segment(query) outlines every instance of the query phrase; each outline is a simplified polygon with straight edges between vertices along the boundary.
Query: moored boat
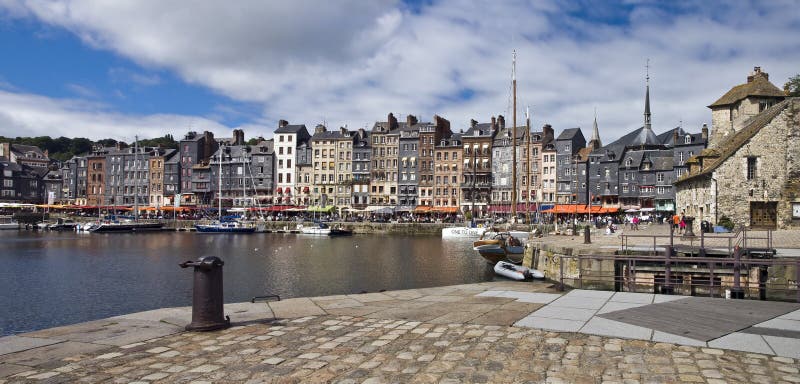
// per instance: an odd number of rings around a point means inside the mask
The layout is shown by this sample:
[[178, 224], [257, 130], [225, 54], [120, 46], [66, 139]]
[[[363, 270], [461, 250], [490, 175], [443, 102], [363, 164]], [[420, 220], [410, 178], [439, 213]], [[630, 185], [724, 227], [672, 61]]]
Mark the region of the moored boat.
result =
[[51, 224], [47, 227], [49, 230], [62, 231], [66, 230], [71, 231], [75, 230], [79, 225], [79, 223], [71, 219], [67, 219], [59, 218], [56, 223]]
[[195, 225], [197, 232], [204, 233], [253, 233], [257, 230], [255, 226], [248, 226], [236, 221], [232, 221], [222, 222], [216, 221], [209, 224], [199, 224]]
[[353, 235], [353, 231], [351, 230], [346, 229], [340, 226], [341, 227], [331, 228], [329, 233], [327, 234], [332, 237], [339, 236], [348, 236]]
[[496, 274], [512, 279], [521, 281], [528, 279], [544, 279], [544, 274], [540, 271], [522, 266], [503, 261], [498, 261], [493, 268]]
[[482, 227], [458, 226], [460, 227], [448, 227], [442, 229], [442, 238], [480, 238], [486, 232], [486, 228]]
[[501, 261], [508, 261], [514, 263], [519, 263], [522, 261], [525, 247], [518, 239], [511, 236], [506, 232], [501, 232], [489, 239], [481, 239], [473, 243], [473, 249], [479, 253], [488, 263], [495, 264]]
[[298, 224], [297, 228], [302, 234], [317, 235], [321, 235], [328, 236], [331, 232], [331, 228], [327, 225], [323, 223], [319, 222], [309, 226], [302, 224]]
[[94, 233], [109, 233], [132, 232], [158, 231], [163, 230], [164, 223], [141, 222], [129, 221], [131, 222], [107, 222], [101, 223], [95, 227], [91, 228], [90, 231]]
[[15, 221], [9, 216], [7, 217], [0, 217], [0, 230], [12, 230], [19, 229], [19, 223]]

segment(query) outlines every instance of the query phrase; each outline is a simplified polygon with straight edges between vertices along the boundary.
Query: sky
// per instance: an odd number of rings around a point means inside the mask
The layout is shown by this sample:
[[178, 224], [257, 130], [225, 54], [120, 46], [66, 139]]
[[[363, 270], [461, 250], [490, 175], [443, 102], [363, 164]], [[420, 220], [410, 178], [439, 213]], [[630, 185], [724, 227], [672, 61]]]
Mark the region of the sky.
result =
[[522, 127], [526, 109], [530, 110], [533, 129], [550, 123], [557, 133], [566, 128], [581, 127], [588, 140], [595, 114], [603, 142], [609, 142], [642, 125], [646, 76], [649, 72], [653, 129], [658, 133], [680, 126], [693, 133], [712, 120], [707, 106], [745, 78], [758, 65], [778, 88], [800, 71], [800, 0], [756, 1], [545, 1], [386, 0], [200, 1], [118, 0], [112, 1], [0, 0], [0, 135], [106, 138], [130, 141], [135, 137], [183, 136], [186, 132], [210, 130], [217, 136], [230, 138], [232, 129], [244, 129], [246, 137], [271, 137], [280, 119], [309, 127], [371, 129], [375, 121], [385, 121], [390, 112], [402, 120], [410, 113], [427, 122], [437, 114], [449, 120], [455, 132], [468, 128], [470, 119], [488, 123], [492, 116], [504, 115], [509, 126], [513, 120], [511, 96], [512, 52], [516, 52], [517, 124]]

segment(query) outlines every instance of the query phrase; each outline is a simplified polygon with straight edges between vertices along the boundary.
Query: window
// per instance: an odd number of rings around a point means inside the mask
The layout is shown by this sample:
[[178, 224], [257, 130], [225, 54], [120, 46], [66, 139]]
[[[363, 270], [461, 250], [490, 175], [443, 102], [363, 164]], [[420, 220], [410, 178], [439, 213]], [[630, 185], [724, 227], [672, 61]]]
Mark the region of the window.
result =
[[657, 176], [657, 182], [663, 182], [664, 180], [664, 174], [662, 173], [658, 173]]
[[747, 180], [753, 180], [756, 178], [757, 174], [757, 158], [755, 157], [747, 157], [747, 175], [746, 173]]
[[690, 144], [691, 142], [691, 135], [687, 135], [686, 134], [684, 143], [686, 144]]

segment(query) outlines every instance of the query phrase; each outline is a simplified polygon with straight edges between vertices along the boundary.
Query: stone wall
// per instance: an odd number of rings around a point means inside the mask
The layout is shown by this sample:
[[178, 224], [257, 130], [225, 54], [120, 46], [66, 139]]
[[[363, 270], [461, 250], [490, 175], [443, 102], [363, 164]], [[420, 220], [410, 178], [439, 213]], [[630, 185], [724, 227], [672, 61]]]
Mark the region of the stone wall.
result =
[[683, 213], [688, 216], [695, 217], [693, 224], [694, 232], [699, 234], [700, 223], [704, 220], [708, 221], [716, 225], [719, 217], [715, 200], [717, 189], [714, 182], [711, 177], [702, 177], [682, 185], [681, 189], [676, 189], [676, 211], [678, 214]]

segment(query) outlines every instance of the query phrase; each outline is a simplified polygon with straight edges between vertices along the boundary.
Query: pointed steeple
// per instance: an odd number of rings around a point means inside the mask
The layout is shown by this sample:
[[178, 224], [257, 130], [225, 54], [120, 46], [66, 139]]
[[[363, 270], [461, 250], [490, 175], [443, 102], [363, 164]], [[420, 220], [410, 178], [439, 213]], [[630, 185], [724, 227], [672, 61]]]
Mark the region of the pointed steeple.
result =
[[592, 148], [592, 150], [598, 149], [598, 148], [602, 147], [602, 143], [600, 139], [598, 126], [597, 123], [597, 117], [596, 110], [595, 108], [595, 113], [593, 125], [593, 131], [592, 136], [587, 146]]
[[645, 112], [644, 110], [644, 126], [636, 137], [627, 146], [642, 149], [646, 149], [646, 148], [659, 145], [657, 137], [653, 131], [651, 125], [651, 118], [649, 94], [649, 58], [646, 67], [647, 68], [646, 83]]

